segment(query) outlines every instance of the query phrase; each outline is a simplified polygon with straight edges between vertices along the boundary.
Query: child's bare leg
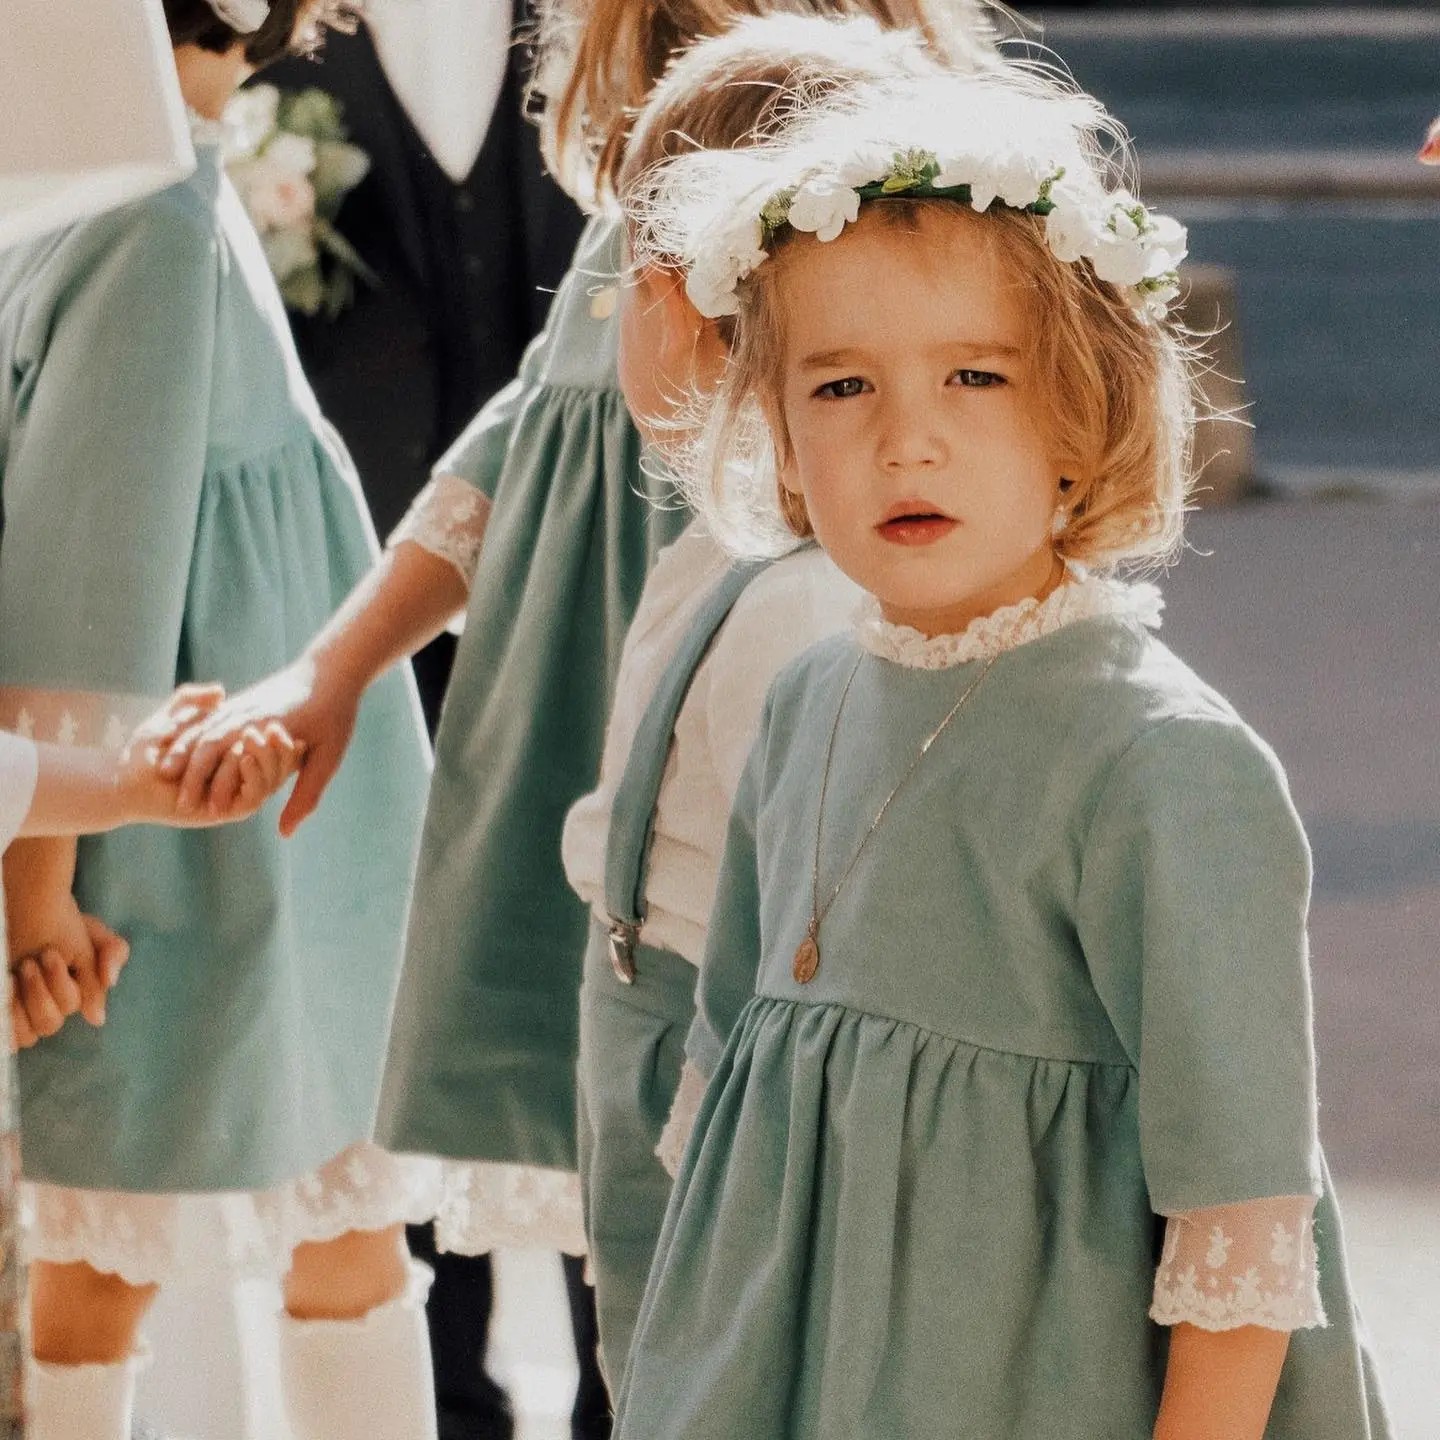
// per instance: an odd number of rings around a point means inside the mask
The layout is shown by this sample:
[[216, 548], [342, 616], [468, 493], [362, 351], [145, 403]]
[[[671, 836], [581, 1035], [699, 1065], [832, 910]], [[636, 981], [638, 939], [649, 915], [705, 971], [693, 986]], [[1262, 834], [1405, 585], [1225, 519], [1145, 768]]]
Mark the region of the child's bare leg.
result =
[[58, 1264], [40, 1261], [31, 1265], [32, 1319], [32, 1350], [37, 1361], [65, 1365], [117, 1363], [133, 1355], [139, 1326], [159, 1290], [156, 1285], [132, 1286], [115, 1274], [101, 1272], [84, 1263]]
[[31, 1440], [128, 1440], [131, 1430], [135, 1380], [134, 1356], [139, 1327], [158, 1290], [154, 1285], [132, 1286], [116, 1275], [97, 1271], [87, 1264], [36, 1262], [31, 1269], [33, 1363], [28, 1378]]
[[428, 1330], [424, 1309], [429, 1273], [409, 1260], [401, 1225], [379, 1231], [351, 1232], [332, 1241], [298, 1246], [284, 1287], [285, 1313], [281, 1322], [282, 1375], [291, 1426], [297, 1440], [346, 1440], [363, 1433], [371, 1440], [425, 1440], [436, 1435], [436, 1412]]
[[294, 1250], [291, 1270], [284, 1280], [285, 1312], [295, 1320], [335, 1320], [360, 1318], [379, 1306], [402, 1295], [409, 1281], [409, 1257], [402, 1226], [396, 1225], [380, 1231], [350, 1231], [332, 1241], [302, 1244]]

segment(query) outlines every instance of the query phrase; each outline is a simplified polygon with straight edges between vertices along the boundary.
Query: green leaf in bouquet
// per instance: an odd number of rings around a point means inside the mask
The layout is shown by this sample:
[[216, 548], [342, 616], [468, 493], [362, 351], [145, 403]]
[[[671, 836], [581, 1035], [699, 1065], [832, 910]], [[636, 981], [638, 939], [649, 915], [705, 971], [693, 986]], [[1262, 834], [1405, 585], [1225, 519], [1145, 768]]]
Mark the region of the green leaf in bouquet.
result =
[[316, 241], [322, 250], [335, 258], [345, 270], [362, 279], [373, 288], [379, 288], [380, 279], [350, 242], [325, 220], [317, 219], [314, 229]]
[[292, 227], [268, 232], [262, 238], [262, 244], [270, 269], [282, 287], [297, 273], [319, 265], [320, 253], [315, 240], [306, 231]]
[[333, 320], [353, 303], [355, 294], [354, 276], [351, 272], [341, 267], [337, 266], [332, 268], [325, 286], [324, 313], [326, 319]]
[[325, 300], [325, 289], [324, 282], [318, 263], [293, 273], [281, 284], [281, 293], [287, 307], [312, 317], [319, 313]]
[[318, 208], [332, 218], [343, 200], [368, 173], [371, 161], [363, 150], [347, 143], [335, 141], [321, 141], [316, 143], [316, 162], [310, 178], [316, 192]]
[[341, 105], [332, 95], [318, 87], [308, 87], [293, 93], [282, 93], [277, 116], [277, 127], [318, 141], [342, 141], [345, 137]]

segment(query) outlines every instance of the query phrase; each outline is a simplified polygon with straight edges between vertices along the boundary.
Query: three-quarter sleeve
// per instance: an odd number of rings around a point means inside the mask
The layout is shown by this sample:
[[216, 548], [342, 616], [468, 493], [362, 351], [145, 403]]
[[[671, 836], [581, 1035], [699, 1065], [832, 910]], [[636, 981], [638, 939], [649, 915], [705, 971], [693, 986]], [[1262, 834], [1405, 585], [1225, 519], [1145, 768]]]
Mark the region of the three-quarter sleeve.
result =
[[469, 481], [451, 473], [438, 473], [421, 491], [387, 540], [388, 549], [408, 540], [448, 563], [455, 569], [468, 590], [472, 587], [478, 567], [490, 506], [488, 498]]
[[450, 475], [465, 481], [492, 502], [496, 495], [513, 432], [521, 414], [537, 393], [537, 383], [530, 374], [535, 349], [545, 339], [543, 335], [533, 342], [523, 361], [518, 377], [491, 398], [434, 466], [432, 472], [435, 476]]
[[[3, 477], [4, 531], [0, 543], [0, 686], [134, 697], [167, 695], [174, 684], [207, 449], [219, 276], [217, 241], [202, 219], [162, 199], [125, 218], [70, 278], [48, 313], [27, 322], [15, 360], [20, 371]], [[50, 732], [42, 726], [34, 732], [40, 739], [100, 739], [95, 736]]]
[[1152, 728], [1133, 743], [1106, 779], [1084, 840], [1076, 928], [1096, 987], [1138, 1072], [1141, 1159], [1153, 1209], [1170, 1219], [1152, 1315], [1164, 1324], [1186, 1320], [1212, 1329], [1254, 1322], [1285, 1328], [1321, 1322], [1308, 1217], [1320, 1185], [1306, 928], [1311, 876], [1309, 850], [1282, 772], [1272, 753], [1239, 720], [1218, 715], [1178, 717]]

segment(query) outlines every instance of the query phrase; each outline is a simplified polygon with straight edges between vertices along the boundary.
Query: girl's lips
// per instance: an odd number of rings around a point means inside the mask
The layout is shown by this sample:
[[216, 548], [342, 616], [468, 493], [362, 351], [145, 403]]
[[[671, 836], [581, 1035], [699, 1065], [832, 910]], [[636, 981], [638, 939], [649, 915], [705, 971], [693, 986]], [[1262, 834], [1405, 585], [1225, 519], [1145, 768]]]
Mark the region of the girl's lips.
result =
[[874, 527], [881, 538], [891, 543], [904, 546], [922, 546], [934, 543], [951, 533], [957, 526], [959, 522], [951, 518], [934, 514], [899, 515]]

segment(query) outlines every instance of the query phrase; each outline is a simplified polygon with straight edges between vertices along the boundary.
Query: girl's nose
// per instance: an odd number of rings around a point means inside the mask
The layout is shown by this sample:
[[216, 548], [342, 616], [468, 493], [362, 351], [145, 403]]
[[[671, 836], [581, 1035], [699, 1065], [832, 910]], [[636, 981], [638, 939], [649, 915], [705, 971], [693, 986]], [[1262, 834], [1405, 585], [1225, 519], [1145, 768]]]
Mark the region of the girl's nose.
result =
[[943, 465], [948, 455], [948, 448], [941, 428], [933, 422], [925, 406], [894, 403], [885, 408], [880, 417], [879, 459], [886, 470], [933, 469]]

